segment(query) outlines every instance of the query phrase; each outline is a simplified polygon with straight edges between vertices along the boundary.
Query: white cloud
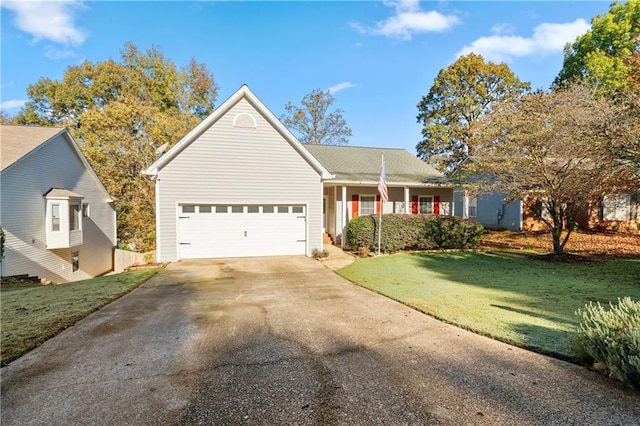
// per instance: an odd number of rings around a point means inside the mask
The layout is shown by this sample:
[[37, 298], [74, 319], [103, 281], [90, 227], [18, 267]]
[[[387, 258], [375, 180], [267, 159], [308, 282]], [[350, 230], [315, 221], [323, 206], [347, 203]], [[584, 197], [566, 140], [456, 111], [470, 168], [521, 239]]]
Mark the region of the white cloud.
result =
[[355, 29], [364, 34], [382, 35], [390, 37], [398, 37], [405, 40], [410, 40], [416, 34], [430, 32], [440, 32], [450, 28], [459, 22], [459, 18], [454, 15], [444, 15], [436, 11], [422, 11], [417, 0], [411, 0], [407, 1], [384, 1], [385, 6], [395, 8], [395, 14], [385, 20], [377, 22], [374, 26], [366, 26], [356, 22], [352, 22], [351, 26]]
[[46, 40], [60, 44], [77, 46], [83, 43], [87, 37], [86, 33], [75, 25], [75, 12], [84, 6], [81, 1], [71, 0], [67, 1], [2, 1], [2, 7], [15, 12], [15, 24], [21, 30], [32, 35], [35, 42]]
[[7, 100], [9, 101], [4, 101], [0, 103], [0, 109], [3, 110], [15, 109], [23, 107], [26, 104], [27, 100]]
[[45, 56], [50, 59], [58, 59], [71, 58], [76, 56], [75, 52], [71, 50], [67, 49], [57, 49], [52, 46], [46, 46], [44, 50]]
[[328, 91], [332, 94], [334, 94], [340, 91], [350, 88], [357, 87], [357, 85], [353, 83], [346, 81], [348, 82], [342, 82], [326, 89]]
[[560, 24], [544, 23], [535, 27], [532, 36], [528, 38], [511, 34], [511, 28], [503, 25], [496, 26], [492, 29], [493, 35], [479, 38], [459, 51], [456, 55], [457, 57], [471, 53], [481, 54], [486, 60], [498, 62], [508, 62], [515, 57], [534, 55], [544, 55], [561, 52], [566, 44], [574, 41], [580, 35], [584, 34], [590, 29], [590, 25], [583, 19], [578, 19], [573, 22]]

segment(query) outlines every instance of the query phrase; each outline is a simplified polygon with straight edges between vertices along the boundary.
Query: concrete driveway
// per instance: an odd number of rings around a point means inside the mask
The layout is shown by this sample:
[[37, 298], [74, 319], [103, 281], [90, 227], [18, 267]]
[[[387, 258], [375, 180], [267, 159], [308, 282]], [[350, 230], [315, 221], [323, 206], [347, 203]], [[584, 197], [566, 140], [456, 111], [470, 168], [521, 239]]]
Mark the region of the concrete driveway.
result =
[[1, 425], [140, 424], [310, 424], [395, 425], [399, 424], [460, 425], [532, 424], [621, 425], [640, 424], [640, 395], [583, 368], [505, 345], [442, 323], [347, 282], [316, 261], [302, 257], [281, 257], [221, 260], [174, 264], [138, 289], [73, 326], [1, 371]]

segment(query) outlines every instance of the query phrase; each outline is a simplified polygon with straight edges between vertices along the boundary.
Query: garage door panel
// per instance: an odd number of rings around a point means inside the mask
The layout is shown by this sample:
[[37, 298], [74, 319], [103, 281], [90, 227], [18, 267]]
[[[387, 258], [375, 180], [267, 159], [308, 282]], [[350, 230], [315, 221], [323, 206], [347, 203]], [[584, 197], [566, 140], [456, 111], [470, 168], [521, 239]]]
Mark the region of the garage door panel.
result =
[[179, 247], [181, 259], [198, 258], [261, 256], [300, 254], [306, 254], [306, 219], [304, 206], [296, 206], [296, 210], [303, 213], [292, 213], [292, 206], [283, 206], [253, 207], [236, 205], [234, 210], [243, 213], [232, 213], [232, 205], [225, 209], [220, 206], [213, 205], [203, 208], [179, 207]]

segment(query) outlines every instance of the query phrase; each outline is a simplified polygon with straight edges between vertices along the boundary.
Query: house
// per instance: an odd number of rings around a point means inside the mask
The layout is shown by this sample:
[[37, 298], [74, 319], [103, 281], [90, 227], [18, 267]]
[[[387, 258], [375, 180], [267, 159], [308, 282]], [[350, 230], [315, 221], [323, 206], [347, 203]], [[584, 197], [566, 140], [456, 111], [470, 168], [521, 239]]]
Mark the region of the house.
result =
[[356, 215], [374, 213], [380, 208], [376, 196], [382, 153], [385, 153], [391, 200], [382, 207], [385, 212], [432, 212], [438, 214], [451, 214], [452, 188], [441, 175], [405, 151], [368, 148], [329, 147], [302, 145], [251, 91], [244, 85], [144, 172], [156, 182], [156, 253], [159, 261], [175, 261], [183, 259], [304, 254], [308, 256], [323, 247], [323, 230], [340, 242], [348, 220]]
[[[345, 247], [345, 241], [342, 237], [345, 227], [351, 219], [362, 215], [379, 214], [381, 210], [383, 214], [422, 214], [453, 215], [453, 185], [441, 173], [403, 149], [376, 148], [320, 145], [305, 145], [309, 151], [334, 177], [323, 182], [323, 230], [336, 242]], [[377, 188], [383, 157], [389, 197], [388, 202], [381, 204]]]
[[67, 130], [61, 128], [0, 125], [1, 148], [0, 201], [0, 222], [5, 234], [4, 256], [2, 260], [2, 276], [30, 275], [54, 282], [75, 281], [90, 278], [111, 271], [113, 264], [113, 251], [116, 244], [116, 217], [112, 199], [92, 169]]
[[[546, 225], [536, 216], [536, 211], [541, 208], [534, 196], [507, 202], [504, 195], [497, 193], [483, 193], [476, 195], [471, 195], [466, 191], [457, 189], [454, 194], [454, 212], [455, 216], [467, 218], [475, 221], [490, 229], [503, 229], [519, 231], [547, 231]], [[575, 219], [579, 228], [595, 230], [611, 230], [629, 232], [640, 232], [640, 192], [629, 191], [620, 193], [603, 195], [599, 200], [584, 207]]]

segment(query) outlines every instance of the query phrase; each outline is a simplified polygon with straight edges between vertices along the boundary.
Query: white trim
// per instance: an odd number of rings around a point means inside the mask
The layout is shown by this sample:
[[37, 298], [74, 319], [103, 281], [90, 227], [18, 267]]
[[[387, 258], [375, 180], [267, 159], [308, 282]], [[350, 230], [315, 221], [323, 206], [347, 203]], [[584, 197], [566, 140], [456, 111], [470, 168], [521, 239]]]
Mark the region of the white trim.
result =
[[334, 176], [314, 157], [258, 98], [251, 91], [246, 84], [239, 89], [232, 96], [222, 103], [222, 105], [200, 123], [174, 146], [142, 173], [151, 177], [156, 176], [162, 168], [172, 160], [203, 133], [223, 116], [235, 105], [243, 98], [250, 102], [291, 145], [321, 176], [322, 179], [332, 179]]
[[[358, 216], [376, 214], [377, 200], [377, 198], [376, 194], [358, 194]], [[371, 213], [362, 213], [362, 197], [369, 197], [373, 198], [373, 212]]]

